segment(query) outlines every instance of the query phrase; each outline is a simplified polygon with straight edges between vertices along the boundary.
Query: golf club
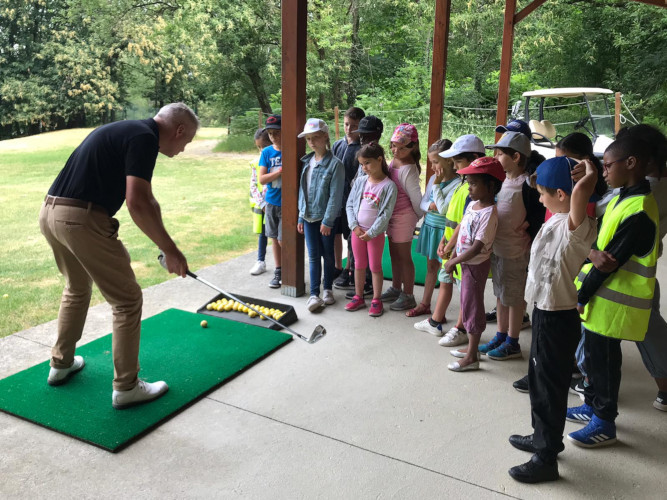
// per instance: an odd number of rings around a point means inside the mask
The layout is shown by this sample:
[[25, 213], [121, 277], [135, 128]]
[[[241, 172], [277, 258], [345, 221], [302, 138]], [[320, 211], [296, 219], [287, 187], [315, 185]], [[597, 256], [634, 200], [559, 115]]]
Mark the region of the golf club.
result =
[[[188, 270], [185, 274], [206, 285], [229, 298], [238, 302], [247, 307], [254, 312], [286, 330], [291, 334], [312, 345], [326, 335], [326, 329], [321, 325], [317, 325], [309, 337], [306, 337], [296, 332], [287, 326], [272, 318], [262, 313], [250, 305], [239, 299], [230, 293], [218, 287]], [[164, 261], [164, 255], [161, 251], [158, 257], [158, 259], [161, 265], [166, 269], [166, 265]]]

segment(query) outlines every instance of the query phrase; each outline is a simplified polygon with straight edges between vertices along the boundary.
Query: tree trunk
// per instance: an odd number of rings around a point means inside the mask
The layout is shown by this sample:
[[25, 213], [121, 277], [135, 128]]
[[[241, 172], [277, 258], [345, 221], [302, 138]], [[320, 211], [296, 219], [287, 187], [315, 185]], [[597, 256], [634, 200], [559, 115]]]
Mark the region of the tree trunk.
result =
[[245, 65], [244, 71], [250, 80], [260, 108], [263, 113], [272, 114], [272, 110], [260, 73], [254, 65]]
[[357, 75], [359, 74], [361, 55], [363, 50], [359, 35], [360, 22], [359, 9], [359, 0], [350, 0], [350, 6], [349, 10], [351, 18], [352, 30], [351, 40], [352, 44], [350, 50], [350, 74], [348, 79], [347, 92], [347, 104], [349, 108], [354, 105], [357, 97]]

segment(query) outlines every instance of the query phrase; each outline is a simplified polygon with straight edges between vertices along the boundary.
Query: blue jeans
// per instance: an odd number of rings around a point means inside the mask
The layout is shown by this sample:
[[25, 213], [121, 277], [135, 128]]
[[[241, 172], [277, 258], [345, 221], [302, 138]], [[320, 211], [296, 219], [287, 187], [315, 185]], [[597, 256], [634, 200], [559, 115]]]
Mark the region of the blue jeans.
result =
[[258, 236], [258, 256], [257, 261], [265, 261], [266, 251], [268, 240], [265, 233], [265, 227], [262, 223], [262, 232]]
[[325, 236], [320, 233], [321, 221], [313, 222], [308, 222], [304, 221], [304, 234], [309, 257], [310, 287], [310, 295], [319, 296], [322, 271], [322, 257], [324, 260], [324, 271], [323, 288], [326, 290], [332, 290], [334, 267], [335, 269], [334, 246], [335, 235], [333, 229], [329, 236]]

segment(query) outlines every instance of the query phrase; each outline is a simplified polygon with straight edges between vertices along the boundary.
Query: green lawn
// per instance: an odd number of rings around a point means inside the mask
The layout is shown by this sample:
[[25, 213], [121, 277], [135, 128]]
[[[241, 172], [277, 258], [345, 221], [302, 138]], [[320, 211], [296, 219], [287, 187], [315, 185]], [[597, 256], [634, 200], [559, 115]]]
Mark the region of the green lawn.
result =
[[[3, 217], [0, 229], [0, 337], [37, 325], [56, 318], [64, 281], [57, 268], [49, 247], [40, 232], [38, 224], [39, 209], [45, 194], [71, 152], [88, 131], [76, 130], [45, 134], [24, 139], [0, 142], [0, 203], [3, 208]], [[204, 129], [182, 155], [172, 159], [159, 156], [153, 179], [153, 191], [161, 206], [165, 226], [188, 259], [191, 269], [197, 270], [248, 252], [256, 247], [256, 237], [251, 230], [251, 213], [248, 205], [249, 161], [255, 153], [247, 155], [231, 155], [227, 158], [206, 153], [201, 141], [219, 138], [223, 131], [219, 129]], [[156, 259], [158, 251], [152, 242], [133, 224], [125, 207], [116, 216], [120, 221], [120, 237], [132, 256], [134, 269], [142, 289], [174, 277], [160, 267]], [[103, 302], [101, 294], [95, 289], [92, 304]], [[198, 154], [188, 153], [189, 148]]]

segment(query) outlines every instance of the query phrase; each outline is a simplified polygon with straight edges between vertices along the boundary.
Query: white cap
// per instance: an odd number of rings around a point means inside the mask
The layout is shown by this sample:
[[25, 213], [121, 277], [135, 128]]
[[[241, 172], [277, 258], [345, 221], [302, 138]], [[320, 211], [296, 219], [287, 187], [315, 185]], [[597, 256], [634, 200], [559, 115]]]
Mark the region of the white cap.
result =
[[472, 133], [458, 137], [449, 149], [439, 153], [439, 156], [446, 158], [451, 158], [460, 154], [467, 153], [478, 153], [484, 155], [485, 153], [485, 148], [482, 140]]
[[301, 138], [308, 134], [311, 134], [320, 131], [324, 132], [328, 134], [329, 130], [328, 126], [326, 124], [323, 120], [315, 118], [309, 118], [305, 124], [303, 132], [298, 135], [299, 138]]

